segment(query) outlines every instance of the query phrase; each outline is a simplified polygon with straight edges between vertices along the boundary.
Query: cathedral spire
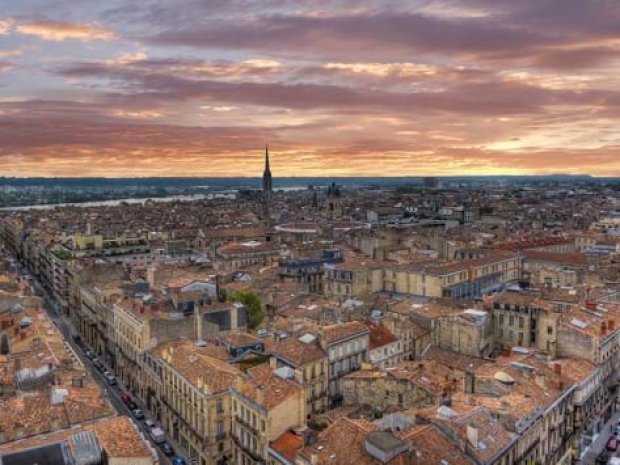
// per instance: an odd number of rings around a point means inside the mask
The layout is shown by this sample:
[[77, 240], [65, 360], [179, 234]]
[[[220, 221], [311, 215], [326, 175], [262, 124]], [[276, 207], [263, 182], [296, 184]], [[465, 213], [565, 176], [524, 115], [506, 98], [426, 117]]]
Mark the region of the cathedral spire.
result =
[[272, 177], [270, 169], [268, 146], [267, 144], [265, 147], [265, 165], [262, 182], [262, 186], [263, 194], [269, 195], [272, 191]]

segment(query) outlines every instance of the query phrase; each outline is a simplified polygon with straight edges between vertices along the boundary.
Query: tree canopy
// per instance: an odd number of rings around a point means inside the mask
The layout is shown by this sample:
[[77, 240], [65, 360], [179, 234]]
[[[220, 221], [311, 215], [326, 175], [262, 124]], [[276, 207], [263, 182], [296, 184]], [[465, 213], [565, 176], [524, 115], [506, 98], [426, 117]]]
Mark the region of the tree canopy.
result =
[[229, 300], [233, 301], [237, 301], [245, 305], [248, 309], [248, 325], [250, 329], [255, 329], [259, 327], [265, 316], [265, 312], [262, 307], [260, 299], [253, 291], [238, 291], [229, 295]]

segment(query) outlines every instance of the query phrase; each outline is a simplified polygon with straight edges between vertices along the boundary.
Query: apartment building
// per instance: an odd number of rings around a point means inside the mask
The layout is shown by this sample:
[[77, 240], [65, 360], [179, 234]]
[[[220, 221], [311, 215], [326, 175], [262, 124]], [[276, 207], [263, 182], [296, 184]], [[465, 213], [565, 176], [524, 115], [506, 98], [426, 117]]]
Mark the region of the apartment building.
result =
[[342, 399], [342, 378], [347, 374], [361, 368], [362, 364], [368, 357], [370, 331], [364, 323], [356, 321], [326, 326], [320, 329], [319, 343], [328, 355], [329, 363], [329, 396], [330, 406], [338, 405]]
[[493, 314], [495, 343], [505, 347], [519, 346], [532, 347], [555, 355], [557, 351], [557, 342], [558, 322], [562, 313], [559, 307], [550, 300], [540, 295], [511, 292], [505, 292], [494, 296], [487, 300], [487, 306]]
[[329, 363], [327, 353], [319, 346], [316, 336], [309, 334], [305, 334], [300, 337], [289, 337], [278, 341], [271, 347], [271, 366], [275, 368], [288, 367], [294, 370], [296, 380], [306, 388], [307, 396], [307, 402], [306, 411], [309, 416], [327, 411], [329, 404], [328, 388], [329, 384]]
[[368, 362], [372, 367], [382, 369], [394, 366], [401, 362], [404, 359], [403, 342], [390, 331], [387, 327], [371, 322], [366, 322], [369, 332], [369, 341]]
[[288, 367], [282, 367], [275, 370], [269, 365], [262, 365], [248, 370], [246, 379], [240, 381], [231, 389], [232, 403], [232, 429], [233, 453], [231, 463], [241, 465], [267, 464], [269, 460], [269, 444], [290, 429], [301, 431], [305, 428], [307, 399], [306, 389], [294, 379], [294, 370]]
[[261, 242], [252, 240], [244, 242], [234, 242], [223, 245], [217, 248], [217, 256], [222, 262], [226, 270], [235, 270], [247, 268], [255, 266], [271, 266], [276, 264], [280, 256], [280, 246], [274, 242]]
[[233, 457], [231, 437], [231, 399], [230, 390], [243, 375], [237, 367], [210, 355], [207, 348], [197, 346], [195, 342], [190, 340], [177, 340], [164, 343], [146, 352], [143, 360], [144, 392], [143, 399], [147, 409], [161, 424], [168, 435], [173, 438], [180, 447], [182, 454], [195, 459], [198, 465], [216, 465], [225, 463]]
[[508, 253], [495, 253], [481, 258], [440, 265], [430, 265], [421, 263], [399, 264], [356, 259], [348, 260], [331, 268], [326, 268], [324, 289], [326, 295], [348, 297], [382, 291], [408, 295], [432, 297], [445, 297], [457, 299], [476, 298], [483, 296], [499, 289], [504, 285], [519, 280], [522, 266], [522, 258], [516, 254]]

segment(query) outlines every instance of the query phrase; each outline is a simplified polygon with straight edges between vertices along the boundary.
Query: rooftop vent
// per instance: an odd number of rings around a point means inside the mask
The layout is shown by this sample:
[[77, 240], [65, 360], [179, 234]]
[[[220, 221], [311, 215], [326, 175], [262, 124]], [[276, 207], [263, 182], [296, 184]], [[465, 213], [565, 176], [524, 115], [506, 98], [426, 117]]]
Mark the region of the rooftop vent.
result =
[[365, 443], [365, 448], [368, 454], [382, 463], [387, 463], [402, 453], [407, 452], [409, 448], [407, 443], [399, 439], [390, 432], [372, 432], [367, 435]]

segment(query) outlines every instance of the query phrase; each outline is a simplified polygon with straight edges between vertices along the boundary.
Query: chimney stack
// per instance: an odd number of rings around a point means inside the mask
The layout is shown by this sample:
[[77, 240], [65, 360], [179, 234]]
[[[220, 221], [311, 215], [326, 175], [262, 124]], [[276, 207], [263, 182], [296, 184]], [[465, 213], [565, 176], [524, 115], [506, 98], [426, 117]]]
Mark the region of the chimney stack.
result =
[[473, 394], [475, 391], [475, 374], [474, 369], [472, 364], [470, 364], [467, 369], [466, 371], [465, 378], [465, 393], [469, 394]]
[[155, 278], [156, 266], [152, 265], [147, 268], [147, 283], [148, 281], [150, 287], [153, 288], [155, 287]]
[[195, 316], [196, 339], [197, 340], [202, 340], [203, 331], [202, 324], [202, 306], [198, 304], [195, 304], [194, 314]]

